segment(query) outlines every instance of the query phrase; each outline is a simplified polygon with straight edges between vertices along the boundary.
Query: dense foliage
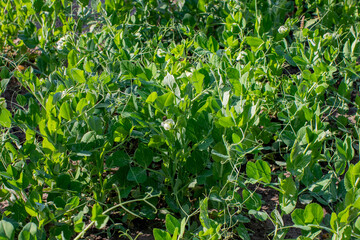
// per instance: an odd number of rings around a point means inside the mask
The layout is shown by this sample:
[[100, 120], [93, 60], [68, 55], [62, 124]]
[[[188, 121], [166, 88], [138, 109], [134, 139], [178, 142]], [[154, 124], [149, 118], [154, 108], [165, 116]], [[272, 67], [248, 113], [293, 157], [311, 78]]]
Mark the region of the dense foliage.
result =
[[[0, 142], [0, 195], [1, 203], [0, 239], [82, 239], [90, 232], [110, 238], [132, 238], [132, 226], [139, 219], [157, 220], [158, 224], [152, 231], [156, 240], [196, 239], [255, 239], [256, 234], [251, 225], [270, 222], [272, 228], [263, 234], [271, 239], [295, 238], [287, 234], [290, 229], [298, 229], [298, 239], [360, 239], [360, 165], [359, 161], [360, 87], [360, 5], [357, 0], [247, 0], [104, 0], [0, 0]], [[272, 206], [266, 194], [272, 194]]]

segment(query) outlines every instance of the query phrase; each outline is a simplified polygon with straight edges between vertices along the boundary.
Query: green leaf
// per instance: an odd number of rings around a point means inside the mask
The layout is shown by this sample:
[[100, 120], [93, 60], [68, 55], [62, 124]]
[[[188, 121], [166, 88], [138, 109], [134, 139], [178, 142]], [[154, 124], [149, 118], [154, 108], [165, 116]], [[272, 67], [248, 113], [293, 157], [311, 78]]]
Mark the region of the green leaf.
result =
[[95, 116], [90, 116], [88, 120], [88, 123], [91, 129], [95, 131], [98, 135], [102, 134], [103, 129], [103, 125], [102, 121], [99, 117]]
[[167, 231], [172, 235], [174, 234], [176, 228], [180, 229], [181, 227], [179, 220], [176, 219], [176, 218], [169, 214], [167, 214], [166, 217], [166, 219], [165, 223]]
[[187, 26], [192, 27], [196, 24], [196, 21], [192, 14], [186, 13], [183, 18], [183, 24]]
[[5, 108], [1, 108], [0, 111], [1, 111], [0, 114], [0, 125], [4, 127], [9, 128], [11, 127], [11, 113]]
[[227, 151], [223, 143], [222, 142], [218, 142], [213, 148], [212, 153], [212, 157], [214, 161], [219, 162], [220, 162], [228, 158], [227, 153]]
[[256, 164], [254, 162], [248, 161], [246, 165], [246, 173], [248, 177], [256, 180], [260, 179], [260, 177]]
[[95, 141], [96, 139], [96, 132], [94, 131], [90, 131], [86, 133], [85, 133], [81, 139], [80, 142], [83, 143], [90, 143]]
[[153, 148], [159, 147], [165, 143], [165, 142], [164, 138], [160, 135], [155, 135], [151, 137], [149, 142], [148, 145], [150, 147], [155, 147]]
[[120, 150], [113, 153], [108, 157], [106, 161], [106, 165], [108, 168], [121, 167], [126, 166], [129, 164], [130, 160], [130, 158], [127, 153], [121, 150]]
[[243, 201], [244, 202], [246, 207], [250, 210], [252, 209], [255, 210], [259, 211], [261, 208], [261, 200], [260, 195], [256, 194], [258, 193], [247, 191], [249, 190], [245, 189], [242, 191]]
[[355, 222], [354, 227], [355, 232], [358, 234], [360, 234], [360, 218], [359, 216]]
[[305, 207], [304, 214], [304, 220], [306, 224], [315, 224], [319, 225], [322, 221], [324, 214], [322, 207], [319, 204], [315, 203], [311, 203]]
[[147, 103], [152, 103], [156, 100], [158, 96], [157, 92], [153, 92], [147, 97], [146, 102]]
[[212, 36], [210, 36], [209, 41], [208, 39], [207, 47], [212, 53], [216, 53], [219, 49], [219, 45], [215, 38]]
[[200, 215], [199, 217], [201, 225], [205, 228], [210, 229], [211, 227], [210, 219], [208, 215], [208, 198], [204, 198], [206, 199], [200, 201]]
[[163, 230], [155, 228], [154, 227], [153, 233], [155, 240], [172, 240], [171, 237], [171, 235], [167, 232]]
[[64, 189], [68, 189], [70, 184], [71, 180], [70, 176], [67, 174], [63, 173], [59, 175], [56, 179], [56, 186], [59, 188]]
[[347, 160], [351, 161], [354, 157], [355, 153], [353, 148], [352, 145], [352, 140], [350, 136], [347, 136], [345, 140], [345, 144], [346, 156]]
[[5, 220], [1, 220], [0, 223], [0, 239], [8, 239], [10, 240], [14, 239], [15, 231], [14, 226], [9, 222]]
[[218, 124], [226, 128], [234, 127], [236, 125], [232, 117], [230, 116], [226, 117], [220, 117], [218, 120]]
[[37, 225], [35, 223], [29, 222], [31, 223], [27, 223], [23, 228], [18, 237], [19, 240], [35, 240], [37, 239], [36, 235], [37, 231]]
[[33, 7], [35, 11], [35, 12], [39, 13], [41, 11], [42, 7], [44, 4], [43, 0], [32, 0]]
[[294, 223], [294, 224], [303, 226], [305, 225], [304, 214], [304, 209], [295, 209], [291, 215], [292, 220]]
[[84, 83], [86, 82], [85, 75], [84, 71], [76, 68], [72, 68], [74, 69], [71, 69], [71, 75], [74, 80], [80, 83]]
[[106, 226], [107, 221], [109, 220], [109, 216], [105, 215], [103, 215], [103, 210], [99, 203], [97, 203], [93, 205], [92, 212], [91, 220], [96, 222], [95, 223], [96, 228], [100, 229]]
[[298, 192], [295, 183], [291, 177], [281, 180], [281, 182], [280, 186], [283, 191], [280, 193], [279, 200], [281, 209], [287, 214], [290, 214], [294, 209], [296, 205], [297, 201], [297, 194]]
[[60, 117], [61, 117], [69, 121], [70, 120], [72, 119], [73, 113], [73, 112], [70, 106], [69, 102], [65, 102], [61, 105], [60, 110]]
[[170, 106], [174, 104], [174, 100], [175, 98], [174, 93], [170, 92], [169, 92], [165, 94], [164, 94], [161, 96], [157, 98], [156, 103], [159, 108], [162, 109], [165, 107], [166, 107]]
[[270, 183], [271, 181], [271, 170], [268, 162], [266, 162], [262, 160], [258, 160], [257, 162], [256, 160], [256, 166], [260, 176], [260, 178], [259, 180], [264, 182], [266, 183]]
[[75, 209], [80, 203], [80, 200], [78, 196], [73, 196], [75, 197], [72, 197], [68, 199], [66, 204], [65, 206], [65, 210]]
[[243, 224], [239, 224], [239, 225], [236, 229], [239, 236], [242, 240], [251, 240], [250, 236], [248, 232], [248, 230]]
[[308, 63], [307, 61], [299, 56], [295, 56], [292, 58], [294, 62], [298, 65], [302, 66], [306, 66]]
[[252, 215], [257, 219], [261, 221], [266, 221], [268, 218], [268, 216], [266, 212], [262, 211], [257, 211], [252, 209], [247, 212], [251, 215]]
[[127, 175], [127, 180], [130, 181], [134, 181], [138, 183], [144, 183], [146, 181], [147, 177], [146, 169], [141, 168], [137, 167], [131, 167]]
[[360, 163], [359, 161], [356, 165], [350, 164], [350, 166], [348, 170], [345, 175], [344, 182], [345, 187], [346, 191], [350, 191], [354, 189], [358, 189], [360, 184], [359, 177], [360, 179]]
[[77, 54], [76, 50], [72, 49], [68, 54], [68, 69], [71, 69], [75, 67], [78, 62], [77, 55]]
[[201, 93], [203, 89], [203, 84], [205, 76], [205, 75], [199, 72], [200, 71], [195, 71], [192, 76], [191, 79], [191, 81], [193, 85], [195, 88], [197, 94]]
[[261, 47], [263, 46], [264, 42], [263, 40], [257, 37], [253, 37], [249, 36], [245, 38], [246, 43], [249, 45], [250, 45], [252, 51], [256, 51]]
[[152, 150], [145, 145], [144, 144], [140, 144], [138, 148], [136, 149], [135, 154], [135, 159], [139, 164], [145, 168], [149, 166], [152, 162], [153, 158], [153, 154]]
[[113, 137], [115, 142], [120, 142], [125, 140], [129, 133], [123, 126], [120, 126], [116, 128], [114, 132]]
[[79, 0], [82, 6], [86, 7], [89, 3], [89, 0]]
[[84, 229], [85, 225], [85, 223], [83, 221], [84, 212], [82, 211], [81, 211], [73, 218], [74, 226], [74, 231], [79, 233], [80, 232]]
[[95, 226], [97, 229], [101, 229], [105, 227], [109, 219], [109, 216], [105, 215], [98, 215], [95, 220]]
[[252, 178], [256, 180], [265, 182], [266, 183], [270, 183], [271, 181], [271, 171], [270, 167], [268, 163], [262, 160], [259, 160], [254, 163], [249, 161], [246, 166], [246, 173], [249, 178]]
[[197, 5], [198, 9], [202, 12], [206, 12], [205, 4], [205, 0], [199, 0]]
[[83, 98], [81, 98], [76, 107], [76, 112], [80, 114], [83, 113], [84, 108], [89, 106], [89, 103], [87, 99]]

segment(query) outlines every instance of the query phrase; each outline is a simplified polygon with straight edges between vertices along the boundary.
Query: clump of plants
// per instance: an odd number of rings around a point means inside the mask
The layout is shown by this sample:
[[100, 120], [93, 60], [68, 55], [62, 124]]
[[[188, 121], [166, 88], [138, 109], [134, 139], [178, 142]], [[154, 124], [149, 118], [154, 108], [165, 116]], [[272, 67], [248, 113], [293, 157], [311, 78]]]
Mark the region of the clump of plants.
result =
[[[359, 87], [360, 83], [360, 37], [359, 6], [356, 1], [288, 1], [182, 0], [172, 1], [152, 0], [123, 1], [75, 0], [0, 0], [0, 132], [1, 136], [0, 167], [0, 239], [87, 239], [97, 235], [107, 239], [136, 239], [135, 228], [151, 231], [155, 240], [197, 239], [360, 239]], [[260, 233], [256, 228], [256, 224], [264, 228]]]

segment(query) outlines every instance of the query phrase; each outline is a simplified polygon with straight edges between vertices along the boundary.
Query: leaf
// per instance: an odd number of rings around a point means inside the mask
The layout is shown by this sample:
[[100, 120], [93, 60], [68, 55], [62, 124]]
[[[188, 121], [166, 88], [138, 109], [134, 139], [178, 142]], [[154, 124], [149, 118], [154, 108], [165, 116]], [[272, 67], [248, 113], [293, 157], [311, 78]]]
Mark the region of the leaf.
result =
[[345, 187], [346, 191], [350, 191], [357, 188], [360, 184], [359, 182], [360, 174], [360, 163], [359, 161], [356, 165], [350, 164], [350, 166], [348, 170], [345, 175], [344, 182]]
[[355, 222], [354, 227], [355, 232], [358, 234], [360, 234], [360, 215]]
[[250, 236], [248, 232], [248, 230], [243, 224], [239, 224], [239, 225], [236, 229], [239, 236], [242, 240], [251, 240]]
[[82, 6], [86, 7], [89, 3], [89, 0], [79, 0]]
[[292, 58], [294, 62], [298, 65], [302, 66], [306, 66], [308, 63], [307, 61], [299, 56], [295, 56]]
[[163, 96], [158, 97], [156, 103], [159, 108], [162, 109], [165, 107], [166, 107], [170, 106], [174, 104], [174, 100], [175, 98], [174, 93], [170, 92], [167, 93], [162, 95]]
[[257, 219], [261, 221], [265, 221], [269, 218], [268, 217], [267, 213], [262, 211], [257, 211], [252, 209], [247, 212], [251, 215], [252, 215]]
[[130, 158], [127, 153], [121, 150], [120, 150], [113, 153], [108, 157], [106, 161], [106, 165], [108, 168], [121, 167], [126, 166], [129, 164], [130, 160]]
[[96, 222], [95, 223], [96, 228], [100, 229], [106, 226], [107, 221], [109, 220], [109, 216], [105, 215], [103, 215], [103, 210], [99, 203], [97, 203], [93, 205], [92, 212], [91, 220]]
[[56, 185], [58, 188], [65, 189], [65, 190], [68, 189], [70, 184], [71, 180], [70, 176], [67, 174], [63, 173], [59, 175], [56, 179]]
[[256, 180], [265, 182], [266, 183], [270, 183], [271, 181], [271, 171], [270, 167], [268, 163], [262, 160], [259, 160], [254, 163], [249, 161], [246, 166], [246, 173], [249, 178], [252, 178]]
[[116, 128], [113, 135], [114, 141], [115, 142], [121, 142], [125, 140], [129, 133], [123, 126], [120, 126]]
[[186, 13], [183, 18], [183, 24], [187, 26], [192, 27], [196, 24], [196, 21], [194, 17], [192, 17], [194, 16], [188, 13]]
[[19, 240], [35, 240], [37, 239], [36, 235], [37, 231], [37, 225], [35, 223], [31, 222], [29, 223], [27, 223], [23, 228], [18, 237]]
[[74, 80], [80, 83], [84, 83], [86, 82], [85, 75], [84, 71], [76, 68], [72, 68], [74, 69], [71, 69], [71, 75]]
[[220, 162], [228, 158], [227, 153], [227, 151], [223, 143], [222, 142], [218, 142], [213, 148], [212, 153], [212, 157], [214, 161], [219, 162]]
[[75, 197], [72, 197], [68, 199], [66, 204], [65, 206], [65, 210], [75, 209], [80, 203], [80, 200], [78, 196], [73, 196]]
[[73, 112], [70, 106], [69, 102], [65, 102], [61, 105], [60, 110], [60, 117], [61, 117], [69, 121], [70, 120], [72, 119], [73, 113]]
[[153, 233], [155, 240], [172, 240], [171, 237], [171, 235], [167, 232], [163, 230], [155, 228], [154, 227]]
[[166, 217], [166, 219], [165, 223], [167, 231], [172, 235], [174, 234], [176, 228], [180, 229], [181, 227], [179, 220], [176, 219], [176, 218], [169, 214], [167, 214]]
[[0, 114], [0, 125], [4, 127], [9, 128], [11, 127], [11, 113], [5, 108], [1, 108], [0, 111], [1, 111]]
[[76, 112], [79, 114], [83, 113], [84, 108], [88, 107], [89, 105], [89, 103], [87, 99], [83, 98], [81, 98], [76, 107]]
[[88, 120], [88, 123], [91, 129], [93, 130], [98, 134], [102, 134], [103, 128], [102, 120], [99, 117], [95, 116], [90, 116]]
[[202, 12], [206, 12], [205, 4], [205, 0], [199, 0], [197, 5], [198, 9]]
[[80, 232], [84, 229], [85, 225], [85, 223], [83, 221], [84, 212], [82, 211], [81, 211], [73, 218], [74, 226], [74, 231], [79, 233]]
[[246, 43], [249, 45], [250, 45], [252, 51], [257, 51], [264, 43], [265, 42], [261, 39], [257, 37], [253, 37], [249, 36], [245, 38]]
[[242, 192], [243, 201], [248, 209], [251, 210], [251, 209], [259, 211], [261, 208], [261, 199], [259, 195], [257, 193], [248, 191], [249, 190], [244, 189]]
[[268, 162], [266, 162], [262, 160], [258, 160], [257, 162], [256, 160], [256, 166], [260, 176], [260, 180], [266, 183], [270, 183], [271, 181], [271, 170]]
[[218, 120], [218, 124], [226, 128], [234, 127], [236, 125], [232, 117], [230, 116], [226, 117], [220, 117]]
[[219, 49], [219, 45], [215, 38], [212, 36], [210, 36], [209, 41], [208, 39], [207, 47], [212, 53], [216, 53]]
[[253, 179], [258, 180], [260, 177], [259, 172], [258, 172], [256, 164], [254, 162], [248, 161], [246, 165], [246, 173], [248, 177]]
[[105, 215], [100, 215], [96, 217], [95, 222], [95, 226], [97, 229], [101, 229], [105, 227], [109, 219], [109, 216]]
[[11, 240], [14, 239], [15, 234], [14, 227], [11, 223], [5, 220], [1, 220], [0, 223], [0, 239], [7, 239]]
[[83, 143], [90, 143], [95, 141], [96, 139], [96, 132], [94, 131], [90, 131], [86, 133], [85, 133], [81, 139], [80, 142]]
[[292, 177], [288, 177], [288, 178], [282, 180], [280, 186], [283, 191], [281, 192], [279, 197], [280, 205], [281, 209], [287, 214], [290, 214], [294, 209], [296, 205], [297, 201], [297, 192], [298, 192], [294, 181], [293, 181]]
[[150, 147], [155, 147], [153, 148], [159, 147], [165, 143], [165, 138], [164, 140], [163, 136], [159, 135], [155, 135], [151, 137], [149, 142], [148, 145]]
[[315, 224], [320, 225], [320, 224], [322, 221], [324, 214], [322, 207], [319, 204], [315, 203], [311, 203], [305, 207], [304, 214], [304, 222], [307, 224]]
[[205, 228], [210, 229], [211, 227], [210, 218], [209, 220], [208, 211], [208, 198], [206, 198], [200, 201], [200, 215], [199, 217], [201, 225]]
[[32, 0], [33, 7], [35, 11], [35, 12], [39, 13], [41, 11], [42, 7], [44, 4], [43, 0]]
[[67, 59], [68, 57], [68, 69], [71, 69], [75, 67], [78, 61], [77, 57], [77, 53], [73, 48], [68, 54]]
[[152, 162], [153, 158], [153, 154], [152, 150], [145, 145], [141, 144], [140, 144], [138, 148], [136, 149], [135, 154], [135, 159], [141, 166], [145, 168], [149, 166]]
[[144, 183], [146, 181], [147, 177], [146, 170], [142, 168], [136, 167], [131, 167], [127, 175], [127, 180], [130, 181], [134, 181], [138, 183]]
[[147, 97], [146, 102], [147, 103], [152, 103], [156, 100], [158, 96], [157, 92], [153, 92]]
[[191, 81], [193, 85], [195, 88], [197, 94], [201, 93], [203, 89], [203, 84], [205, 76], [205, 75], [199, 72], [200, 71], [195, 71], [192, 76], [191, 79]]

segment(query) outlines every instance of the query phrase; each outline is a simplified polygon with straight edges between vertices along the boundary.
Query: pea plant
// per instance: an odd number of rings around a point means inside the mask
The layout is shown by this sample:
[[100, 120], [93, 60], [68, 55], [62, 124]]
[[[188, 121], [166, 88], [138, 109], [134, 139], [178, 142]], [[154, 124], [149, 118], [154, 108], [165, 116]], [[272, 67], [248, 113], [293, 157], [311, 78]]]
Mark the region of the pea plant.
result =
[[0, 239], [90, 239], [96, 236], [105, 239], [137, 239], [136, 231], [141, 228], [140, 235], [150, 230], [154, 240], [207, 239], [307, 239], [360, 239], [360, 170], [359, 155], [360, 93], [360, 6], [356, 0], [303, 0], [222, 0], [139, 0], [133, 1], [113, 0], [0, 0], [0, 212]]

